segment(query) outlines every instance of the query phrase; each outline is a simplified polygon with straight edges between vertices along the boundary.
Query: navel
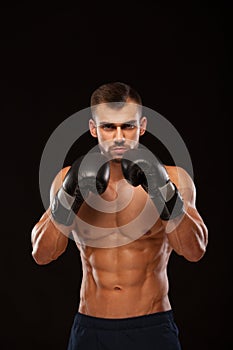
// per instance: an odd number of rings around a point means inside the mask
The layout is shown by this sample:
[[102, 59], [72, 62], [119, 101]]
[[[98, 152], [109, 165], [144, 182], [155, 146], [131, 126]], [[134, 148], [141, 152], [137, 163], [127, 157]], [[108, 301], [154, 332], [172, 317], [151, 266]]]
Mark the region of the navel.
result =
[[114, 289], [116, 291], [121, 291], [123, 289], [121, 287], [117, 286], [115, 286]]

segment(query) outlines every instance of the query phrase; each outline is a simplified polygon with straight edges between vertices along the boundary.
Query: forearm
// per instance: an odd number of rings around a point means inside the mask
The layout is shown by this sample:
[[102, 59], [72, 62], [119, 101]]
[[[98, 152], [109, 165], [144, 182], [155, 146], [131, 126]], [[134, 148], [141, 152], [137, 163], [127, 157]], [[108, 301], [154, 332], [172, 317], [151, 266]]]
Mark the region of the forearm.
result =
[[208, 232], [206, 227], [203, 221], [194, 208], [189, 208], [183, 216], [174, 219], [168, 222], [164, 222], [166, 232], [170, 243], [174, 250], [180, 255], [184, 256], [187, 260], [192, 261], [197, 261], [201, 259], [205, 253], [208, 240]]
[[56, 259], [64, 252], [67, 246], [68, 242], [68, 228], [66, 228], [67, 232], [62, 233], [59, 229], [57, 225], [51, 220], [50, 211], [48, 210], [36, 224], [32, 230], [31, 236], [32, 248], [33, 246], [32, 255], [36, 262], [41, 265], [47, 264]]

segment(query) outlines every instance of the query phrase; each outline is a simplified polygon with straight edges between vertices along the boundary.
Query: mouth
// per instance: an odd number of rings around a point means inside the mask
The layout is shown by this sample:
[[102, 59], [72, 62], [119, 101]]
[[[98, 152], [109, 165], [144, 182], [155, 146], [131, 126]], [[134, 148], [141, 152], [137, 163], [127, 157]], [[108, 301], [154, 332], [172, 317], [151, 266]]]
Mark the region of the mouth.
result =
[[127, 148], [123, 147], [114, 147], [112, 150], [112, 152], [117, 154], [120, 155], [126, 152], [127, 150]]

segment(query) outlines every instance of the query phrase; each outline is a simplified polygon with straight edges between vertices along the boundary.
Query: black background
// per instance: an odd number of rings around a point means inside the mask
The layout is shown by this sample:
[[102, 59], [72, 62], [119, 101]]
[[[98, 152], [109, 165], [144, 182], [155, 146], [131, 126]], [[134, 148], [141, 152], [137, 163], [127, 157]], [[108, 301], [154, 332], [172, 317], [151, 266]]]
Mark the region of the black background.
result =
[[30, 237], [32, 228], [44, 211], [39, 189], [39, 168], [41, 156], [47, 140], [58, 125], [75, 112], [88, 107], [91, 92], [101, 84], [112, 81], [123, 81], [135, 87], [141, 95], [145, 106], [155, 110], [169, 120], [179, 132], [190, 153], [194, 171], [194, 180], [197, 190], [197, 207], [209, 230], [209, 242], [206, 254], [198, 263], [191, 263], [173, 253], [169, 265], [170, 297], [184, 350], [219, 348], [228, 349], [233, 345], [231, 316], [232, 280], [231, 257], [232, 226], [231, 219], [231, 155], [230, 146], [231, 134], [230, 87], [232, 83], [232, 38], [231, 33], [232, 7], [229, 2], [207, 5], [192, 1], [185, 5], [161, 6], [144, 2], [126, 7], [126, 2], [118, 3], [70, 5], [53, 7], [21, 4], [1, 6], [1, 193], [2, 224], [1, 241], [1, 349], [50, 349], [65, 350], [73, 317], [77, 309], [81, 276], [81, 269], [78, 251], [71, 240], [65, 253], [57, 260], [45, 266], [38, 266], [32, 258]]

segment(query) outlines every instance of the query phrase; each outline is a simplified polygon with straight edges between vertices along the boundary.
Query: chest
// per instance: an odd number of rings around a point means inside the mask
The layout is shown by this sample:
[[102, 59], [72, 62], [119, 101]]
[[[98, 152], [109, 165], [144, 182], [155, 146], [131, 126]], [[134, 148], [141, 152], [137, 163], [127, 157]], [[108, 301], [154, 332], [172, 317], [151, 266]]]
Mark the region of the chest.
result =
[[79, 211], [77, 219], [77, 235], [79, 240], [86, 245], [103, 248], [118, 247], [135, 241], [139, 239], [153, 239], [162, 229], [162, 225], [157, 210], [145, 191], [139, 186], [135, 188], [129, 185], [126, 181], [122, 181], [117, 188], [113, 188], [109, 187], [102, 196], [90, 195]]
[[158, 213], [154, 205], [145, 190], [140, 186], [134, 187], [128, 184], [126, 180], [121, 180], [113, 187], [109, 186], [102, 196], [97, 196], [91, 193], [85, 202], [78, 213], [79, 218], [92, 225], [98, 224], [101, 227], [112, 227], [119, 228], [129, 224], [136, 220], [145, 222], [150, 221], [150, 217], [158, 218]]

